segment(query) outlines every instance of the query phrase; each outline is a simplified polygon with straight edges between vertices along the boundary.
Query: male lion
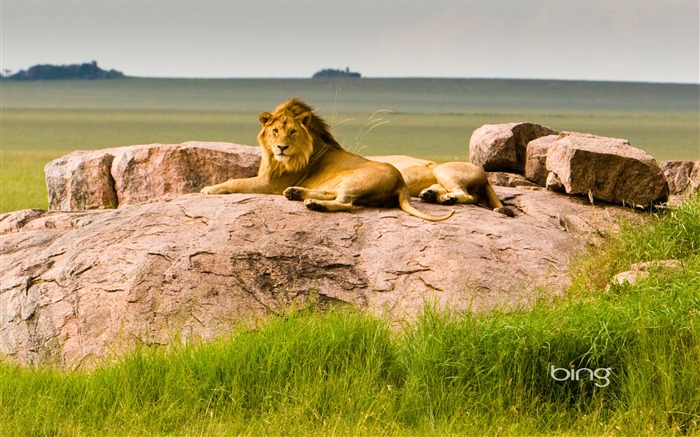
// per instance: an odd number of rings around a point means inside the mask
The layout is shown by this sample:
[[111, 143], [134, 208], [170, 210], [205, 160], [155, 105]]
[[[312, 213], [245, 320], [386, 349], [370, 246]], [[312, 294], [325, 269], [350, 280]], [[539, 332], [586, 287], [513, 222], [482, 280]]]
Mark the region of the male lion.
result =
[[498, 197], [488, 181], [487, 174], [482, 168], [467, 162], [455, 162], [439, 163], [403, 155], [389, 155], [385, 156], [368, 156], [367, 159], [392, 164], [400, 171], [410, 191], [412, 196], [418, 196], [425, 202], [447, 205], [456, 204], [476, 204], [484, 202], [495, 211], [510, 215], [504, 208]]
[[455, 211], [442, 216], [432, 216], [418, 210], [410, 204], [410, 192], [399, 171], [389, 164], [372, 161], [344, 150], [333, 137], [326, 122], [314, 114], [312, 108], [298, 99], [291, 99], [278, 106], [273, 113], [263, 112], [258, 116], [263, 128], [257, 137], [263, 153], [257, 177], [241, 179], [232, 179], [217, 185], [205, 187], [201, 192], [205, 194], [243, 193], [282, 194], [290, 200], [303, 200], [307, 208], [318, 211], [349, 211], [354, 204], [369, 206], [391, 207], [397, 204], [407, 213], [426, 220], [439, 221], [448, 219]]

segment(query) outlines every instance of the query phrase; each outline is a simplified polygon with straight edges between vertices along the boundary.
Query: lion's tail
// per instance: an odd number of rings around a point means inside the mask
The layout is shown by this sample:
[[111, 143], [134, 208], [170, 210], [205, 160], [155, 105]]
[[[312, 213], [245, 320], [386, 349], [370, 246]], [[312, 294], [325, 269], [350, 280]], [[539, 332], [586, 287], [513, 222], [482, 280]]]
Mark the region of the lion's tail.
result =
[[441, 221], [449, 219], [455, 212], [454, 209], [447, 214], [442, 216], [436, 216], [430, 215], [419, 210], [412, 206], [410, 202], [410, 191], [407, 186], [404, 186], [398, 190], [398, 197], [400, 208], [407, 213], [420, 218], [430, 221]]
[[484, 188], [484, 193], [488, 204], [490, 208], [495, 209], [502, 208], [503, 205], [494, 190], [490, 184], [487, 184]]

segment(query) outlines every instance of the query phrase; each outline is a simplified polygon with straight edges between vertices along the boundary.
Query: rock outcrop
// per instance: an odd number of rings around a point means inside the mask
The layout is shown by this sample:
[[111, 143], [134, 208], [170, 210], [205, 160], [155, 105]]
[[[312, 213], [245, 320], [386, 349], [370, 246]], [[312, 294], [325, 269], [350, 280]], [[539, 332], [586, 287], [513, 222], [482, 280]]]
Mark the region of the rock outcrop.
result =
[[[665, 202], [668, 197], [668, 187], [664, 174], [654, 158], [645, 152], [632, 146], [627, 140], [574, 132], [563, 132], [558, 134], [550, 129], [531, 123], [509, 123], [496, 125], [484, 125], [475, 131], [470, 140], [470, 158], [473, 163], [483, 166], [489, 172], [516, 172], [536, 184], [552, 190], [573, 195], [581, 195], [611, 203], [646, 207], [655, 203]], [[666, 173], [667, 177], [677, 178], [677, 184], [693, 187], [693, 173], [697, 179], [697, 171], [692, 163], [669, 164]], [[523, 184], [515, 178], [492, 177], [492, 184]]]
[[566, 132], [550, 143], [547, 150], [546, 167], [550, 173], [548, 185], [564, 186], [566, 193], [585, 195], [611, 203], [646, 206], [668, 200], [668, 185], [658, 164], [649, 154], [633, 146], [626, 140], [572, 132]]
[[663, 161], [660, 165], [662, 171], [668, 183], [670, 194], [684, 196], [692, 193], [696, 193], [700, 191], [700, 161]]
[[159, 199], [171, 198], [184, 194], [197, 192], [204, 186], [222, 182], [228, 179], [254, 176], [257, 172], [260, 160], [259, 148], [227, 143], [187, 142], [182, 144], [151, 144], [90, 151], [77, 151], [50, 162], [45, 167], [45, 171], [49, 200], [49, 209], [65, 211], [112, 208]]
[[[570, 261], [584, 246], [600, 244], [620, 219], [639, 219], [632, 210], [603, 203], [589, 204], [588, 195], [610, 202], [646, 204], [660, 200], [669, 189], [655, 160], [625, 141], [575, 133], [558, 133], [531, 123], [484, 126], [475, 132], [470, 157], [484, 167], [517, 173], [491, 173], [490, 179], [497, 193], [514, 218], [478, 206], [456, 205], [457, 214], [445, 223], [424, 222], [397, 209], [356, 208], [350, 213], [317, 213], [279, 196], [240, 194], [209, 196], [193, 194], [206, 185], [256, 175], [260, 157], [258, 148], [224, 143], [186, 143], [179, 145], [150, 145], [72, 153], [45, 166], [51, 211], [27, 210], [0, 215], [0, 356], [25, 364], [52, 363], [66, 368], [87, 367], [116, 356], [138, 344], [167, 345], [174, 341], [199, 341], [226, 335], [232, 328], [267, 314], [285, 313], [291, 305], [315, 302], [319, 305], [351, 305], [398, 321], [415, 316], [428, 304], [457, 311], [525, 308], [535, 300], [560, 294], [569, 285]], [[696, 187], [698, 165], [668, 165], [675, 187]], [[433, 214], [443, 213], [447, 207], [414, 202], [419, 208]], [[530, 180], [582, 197], [565, 196], [536, 186]]]
[[522, 174], [525, 169], [527, 144], [531, 141], [544, 136], [558, 134], [551, 129], [534, 123], [506, 123], [508, 124], [484, 125], [473, 132], [469, 142], [469, 161], [482, 167], [487, 171], [513, 172]]
[[[491, 166], [489, 178], [491, 184], [511, 187], [536, 185], [571, 194], [592, 195], [601, 200], [616, 203], [635, 203], [642, 205], [664, 199], [662, 173], [668, 179], [674, 193], [683, 185], [684, 193], [697, 191], [700, 184], [700, 166], [697, 162], [673, 161], [666, 163], [663, 172], [648, 154], [631, 146], [624, 140], [570, 132], [539, 137], [524, 144], [527, 139], [552, 130], [530, 123], [511, 123], [503, 125], [486, 125], [476, 131], [471, 139], [481, 138], [479, 156], [492, 156], [487, 160]], [[113, 208], [198, 192], [204, 186], [222, 182], [228, 179], [250, 177], [256, 175], [260, 160], [259, 148], [227, 143], [190, 142], [177, 145], [156, 144], [89, 151], [77, 151], [48, 163], [45, 168], [50, 210], [66, 211]], [[514, 173], [514, 166], [523, 169]], [[513, 160], [498, 157], [511, 156]], [[495, 149], [488, 149], [490, 143]]]
[[94, 209], [117, 208], [118, 201], [114, 186], [114, 180], [111, 174], [111, 166], [117, 149], [105, 149], [96, 151], [76, 151], [48, 163], [44, 169], [48, 193], [49, 209], [65, 211]]
[[548, 135], [534, 140], [528, 143], [526, 149], [526, 161], [524, 175], [526, 178], [541, 186], [545, 187], [549, 172], [546, 166], [547, 157], [550, 145], [560, 137], [557, 135]]
[[[279, 196], [238, 194], [211, 196], [192, 194], [169, 200], [123, 206], [119, 209], [69, 212], [26, 210], [0, 216], [0, 356], [22, 363], [53, 363], [67, 368], [88, 367], [140, 344], [166, 345], [174, 341], [195, 341], [226, 335], [233, 327], [266, 314], [283, 313], [291, 304], [315, 301], [321, 305], [348, 304], [398, 320], [418, 314], [426, 303], [458, 311], [527, 307], [533, 300], [561, 293], [569, 282], [569, 259], [587, 244], [595, 244], [620, 217], [633, 217], [631, 210], [610, 206], [589, 206], [585, 201], [539, 189], [496, 188], [501, 199], [522, 213], [513, 219], [478, 206], [453, 206], [458, 213], [447, 222], [428, 223], [395, 209], [358, 208], [349, 213], [317, 213]], [[416, 203], [431, 214], [444, 212], [445, 206]]]

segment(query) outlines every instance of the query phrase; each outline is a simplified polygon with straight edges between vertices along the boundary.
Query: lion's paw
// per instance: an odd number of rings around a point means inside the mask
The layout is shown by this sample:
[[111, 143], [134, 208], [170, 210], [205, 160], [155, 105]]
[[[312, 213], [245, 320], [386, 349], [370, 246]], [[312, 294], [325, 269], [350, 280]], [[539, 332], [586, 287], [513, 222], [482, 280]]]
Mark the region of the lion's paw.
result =
[[213, 187], [209, 186], [205, 187], [200, 191], [201, 194], [210, 195], [208, 194], [213, 194]]
[[289, 187], [284, 190], [283, 195], [289, 200], [293, 200], [298, 201], [302, 200], [302, 191], [300, 188], [296, 187]]
[[307, 199], [304, 203], [307, 208], [314, 211], [321, 212], [328, 212], [329, 210], [325, 205], [318, 203], [317, 202], [313, 200]]

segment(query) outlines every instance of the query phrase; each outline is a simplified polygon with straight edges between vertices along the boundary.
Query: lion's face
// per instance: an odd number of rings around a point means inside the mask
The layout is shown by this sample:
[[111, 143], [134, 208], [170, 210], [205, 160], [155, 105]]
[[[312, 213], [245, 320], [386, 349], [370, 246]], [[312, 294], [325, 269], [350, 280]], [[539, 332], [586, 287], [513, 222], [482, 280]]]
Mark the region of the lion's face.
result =
[[298, 171], [306, 167], [313, 152], [313, 139], [307, 127], [310, 114], [306, 113], [295, 116], [287, 113], [276, 115], [264, 112], [259, 117], [263, 127], [258, 137], [261, 146], [265, 148], [270, 157], [276, 161], [283, 172], [293, 172]]

